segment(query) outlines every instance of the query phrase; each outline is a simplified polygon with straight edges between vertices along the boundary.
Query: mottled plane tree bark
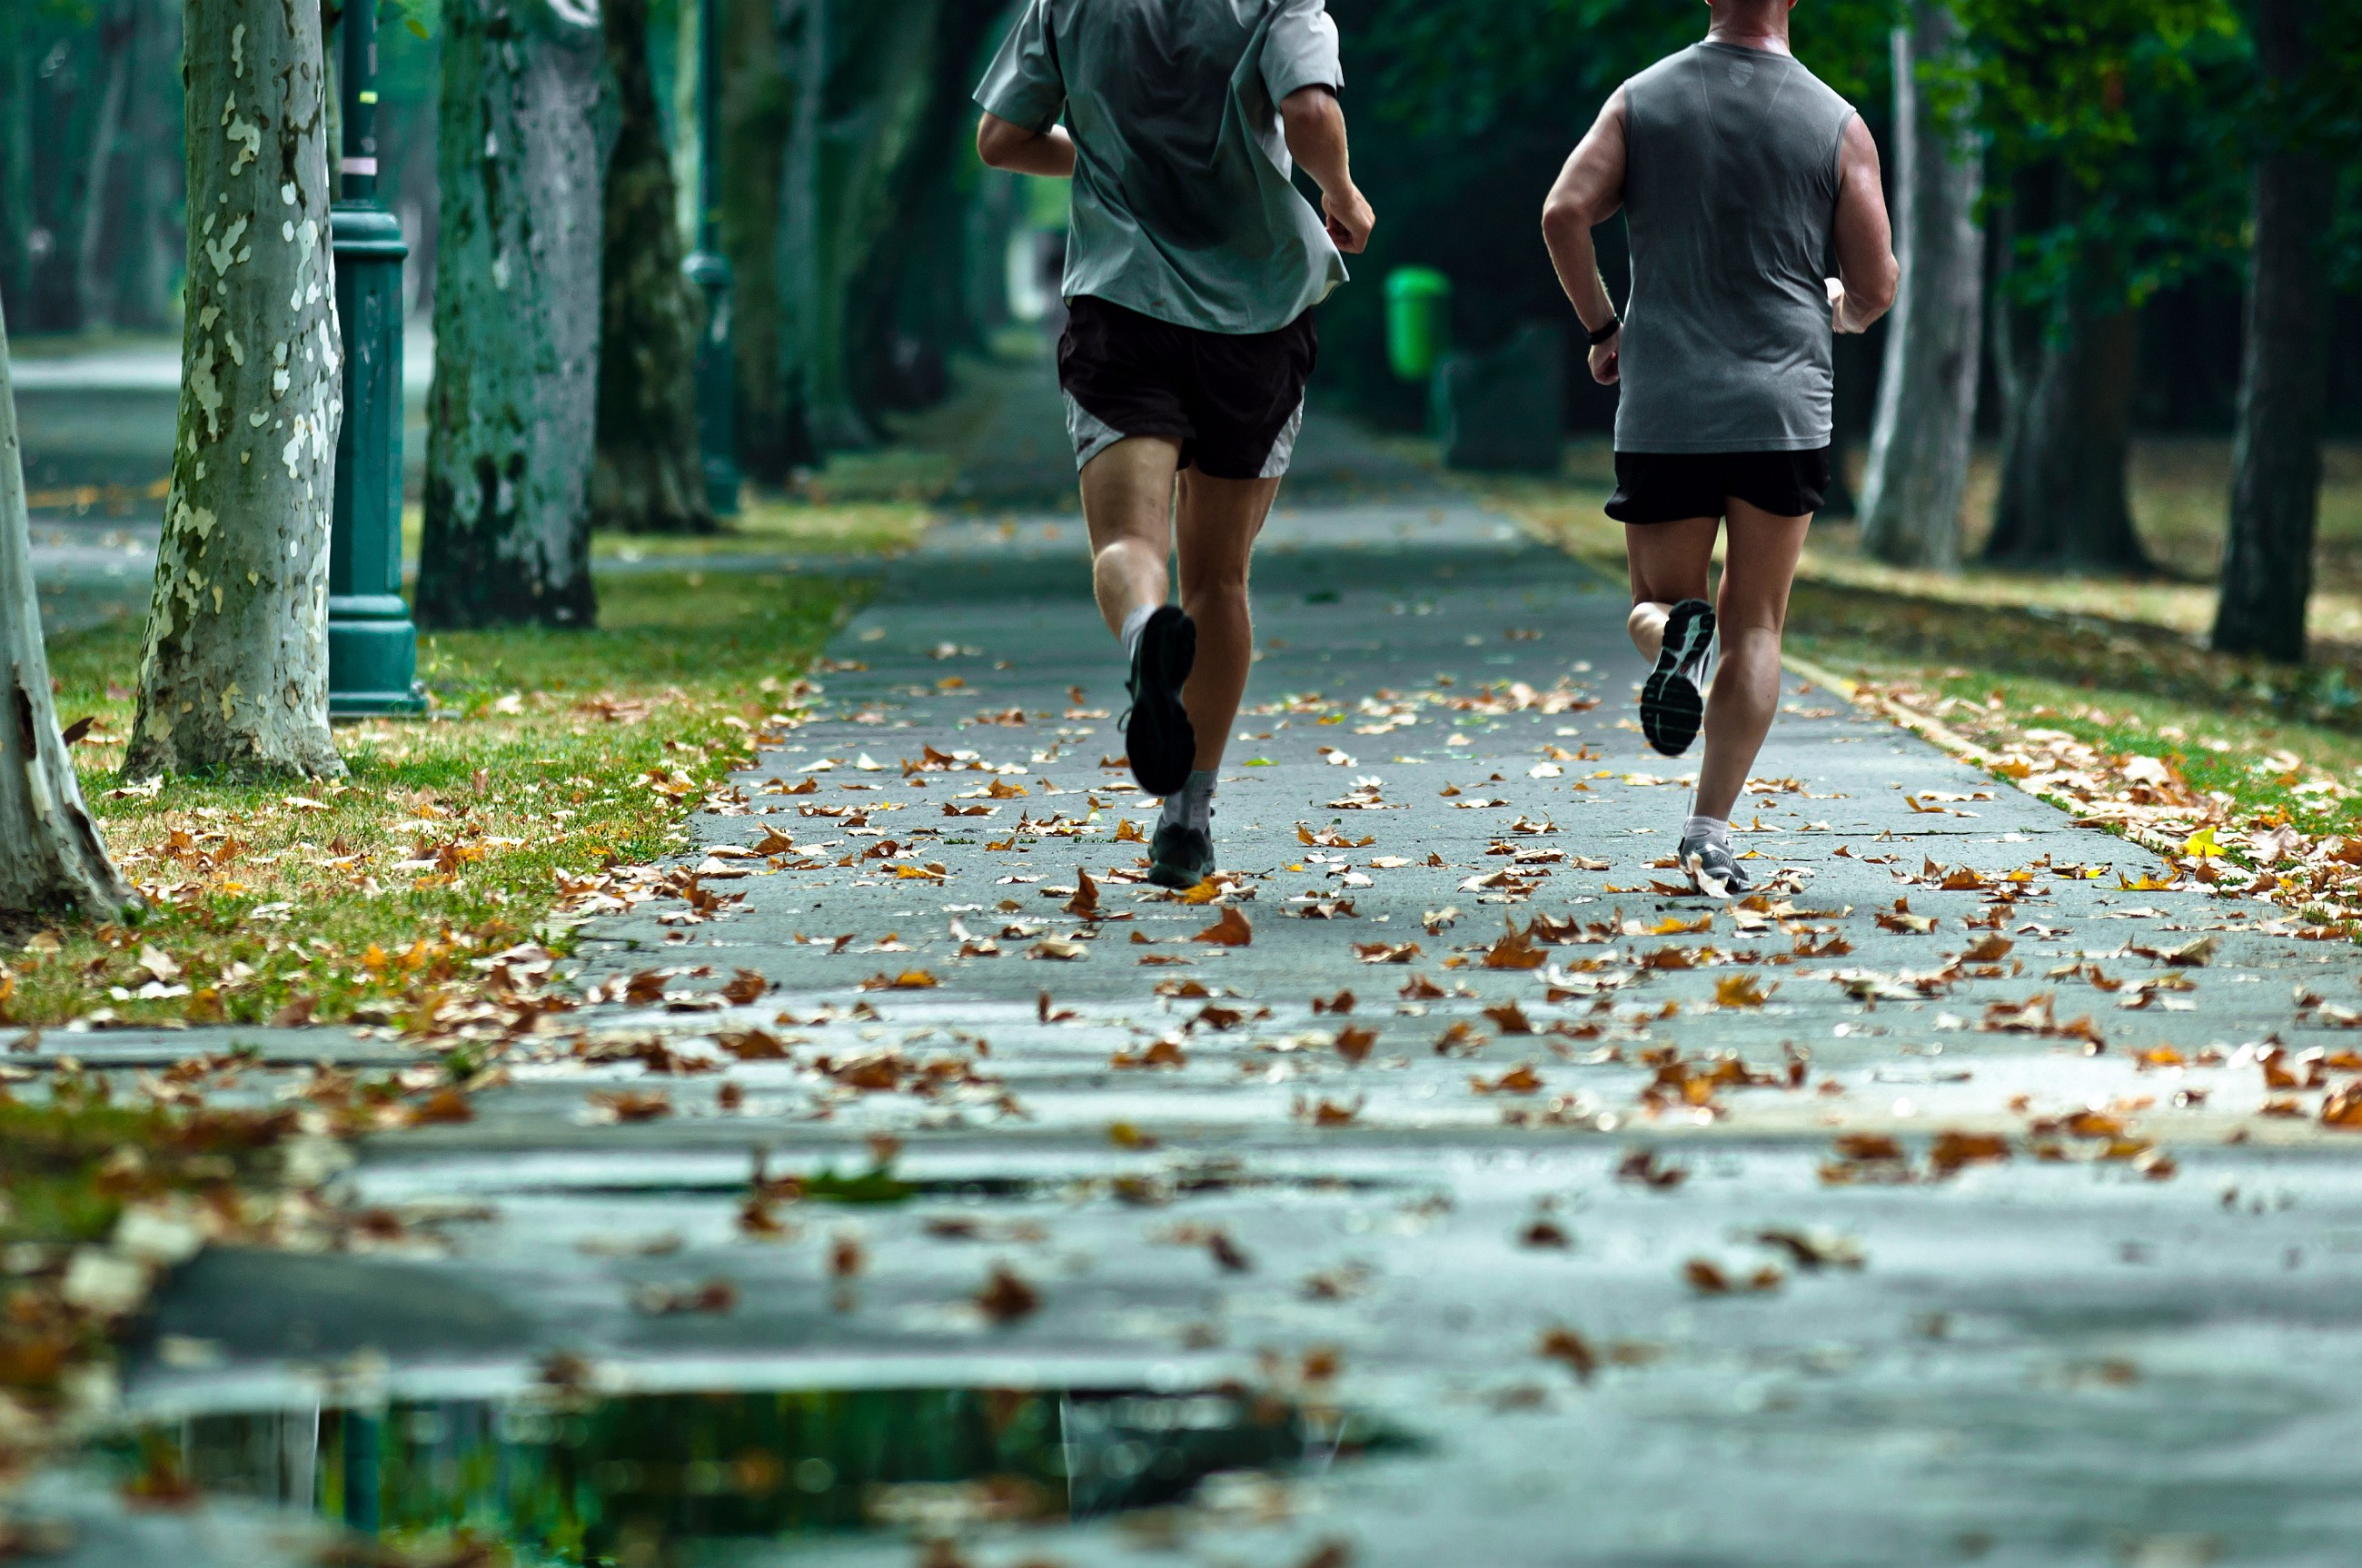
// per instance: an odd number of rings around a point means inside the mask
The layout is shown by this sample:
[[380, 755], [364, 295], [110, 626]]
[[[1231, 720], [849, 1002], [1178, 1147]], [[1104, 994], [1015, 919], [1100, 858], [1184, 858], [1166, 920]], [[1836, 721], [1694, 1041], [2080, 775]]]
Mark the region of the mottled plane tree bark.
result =
[[334, 457], [341, 415], [340, 347], [330, 270], [321, 24], [317, 7], [270, 0], [189, 0], [185, 61], [189, 213], [181, 398], [174, 459], [138, 680], [138, 708], [124, 766], [127, 777], [204, 769], [320, 775], [342, 773], [327, 723], [326, 585]]
[[72, 911], [90, 919], [111, 916], [138, 902], [114, 864], [83, 801], [78, 777], [54, 715], [36, 584], [30, 567], [30, 541], [5, 320], [0, 318], [0, 667], [6, 674], [6, 712], [0, 714], [0, 916]]
[[1921, 68], [1959, 70], [1961, 29], [1948, 0], [1915, 0], [1909, 27], [1896, 28], [1893, 39], [1898, 250], [1903, 267], [1901, 289], [1890, 324], [1860, 514], [1862, 546], [1868, 553], [1895, 565], [1950, 571], [1960, 562], [1959, 513], [1969, 470], [1980, 369], [1984, 244], [1977, 210], [1981, 183], [1981, 153], [1970, 114], [1926, 90]]
[[591, 0], [445, 0], [437, 168], [441, 209], [435, 304], [436, 342], [416, 613], [421, 626], [451, 628], [527, 623], [588, 627], [596, 615], [589, 560], [589, 484], [594, 457], [602, 227], [601, 125], [603, 39]]
[[617, 132], [605, 179], [595, 460], [590, 493], [593, 528], [647, 533], [710, 533], [717, 526], [705, 497], [693, 371], [703, 305], [682, 271], [683, 252], [676, 220], [676, 189], [647, 58], [647, 0], [602, 0], [604, 46], [615, 99]]
[[2336, 213], [2336, 168], [2323, 148], [2309, 141], [2289, 89], [2307, 70], [2318, 8], [2303, 0], [2258, 0], [2253, 27], [2257, 55], [2266, 85], [2266, 146], [2252, 172], [2253, 235], [2228, 534], [2213, 643], [2219, 649], [2298, 663], [2303, 658], [2322, 472], [2322, 441], [2328, 390], [2332, 298], [2325, 247]]

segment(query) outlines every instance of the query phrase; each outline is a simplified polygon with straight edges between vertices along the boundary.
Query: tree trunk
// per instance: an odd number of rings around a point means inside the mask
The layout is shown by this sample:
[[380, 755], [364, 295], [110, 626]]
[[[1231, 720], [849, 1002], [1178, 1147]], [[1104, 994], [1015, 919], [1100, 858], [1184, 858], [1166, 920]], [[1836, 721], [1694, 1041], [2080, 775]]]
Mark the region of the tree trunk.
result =
[[[2254, 227], [2229, 526], [2213, 644], [2218, 649], [2300, 663], [2305, 657], [2305, 628], [2322, 471], [2322, 439], [2328, 385], [2331, 293], [2324, 244], [2334, 216], [2334, 166], [2317, 148], [2282, 146], [2263, 153], [2253, 170]], [[2280, 86], [2302, 72], [2307, 63], [2307, 23], [2313, 7], [2296, 0], [2259, 0], [2256, 29], [2258, 61], [2271, 85]]]
[[2086, 255], [2078, 272], [2054, 282], [2047, 304], [2030, 307], [2019, 303], [2010, 285], [2021, 236], [2043, 235], [2070, 219], [2073, 188], [2062, 166], [2042, 165], [2022, 171], [1999, 215], [1992, 346], [2003, 402], [2001, 488], [1982, 558], [1992, 564], [2098, 572], [2147, 571], [2149, 566], [2132, 528], [2126, 490], [2126, 467], [2137, 343], [2137, 315], [2091, 278], [2108, 276], [2105, 254]]
[[84, 329], [109, 325], [113, 318], [113, 290], [101, 253], [111, 175], [131, 80], [139, 15], [135, 4], [100, 17], [96, 30], [105, 80], [88, 151], [76, 254], [76, 288], [79, 311]]
[[144, 9], [137, 51], [129, 127], [131, 165], [127, 177], [116, 321], [126, 327], [153, 329], [173, 322], [176, 304], [172, 295], [173, 259], [182, 243], [181, 182], [186, 166], [178, 121], [181, 14], [176, 0], [138, 0]]
[[2137, 343], [2137, 313], [2119, 304], [2103, 315], [2070, 298], [2053, 308], [2004, 465], [1995, 524], [1984, 558], [1995, 564], [2104, 573], [2144, 573], [2151, 569], [2131, 524], [2126, 477]]
[[732, 269], [737, 456], [743, 471], [757, 485], [784, 486], [795, 467], [810, 464], [815, 454], [801, 421], [800, 399], [792, 397], [787, 328], [782, 308], [780, 234], [789, 139], [796, 121], [792, 79], [782, 64], [785, 46], [772, 0], [724, 0], [719, 139], [720, 235], [722, 250]]
[[923, 112], [943, 0], [810, 0], [800, 94], [814, 103], [817, 122], [803, 143], [808, 167], [800, 228], [806, 257], [800, 336], [812, 434], [823, 451], [874, 447], [877, 433], [855, 400], [849, 368], [848, 295], [889, 215], [886, 197], [895, 168], [910, 152]]
[[115, 915], [139, 901], [110, 859], [83, 802], [76, 772], [54, 716], [36, 584], [30, 568], [28, 524], [4, 317], [0, 319], [0, 664], [6, 667], [7, 712], [0, 716], [0, 915], [73, 911], [92, 919]]
[[341, 416], [340, 348], [330, 268], [321, 30], [317, 7], [260, 0], [189, 0], [185, 65], [190, 214], [178, 437], [140, 670], [138, 714], [124, 768], [130, 778], [204, 768], [331, 776], [344, 771], [327, 726], [326, 572], [335, 450]]
[[30, 293], [32, 267], [28, 242], [34, 224], [31, 159], [33, 70], [26, 17], [15, 6], [0, 6], [0, 297], [24, 300]]
[[[923, 407], [941, 395], [933, 377], [907, 361], [912, 350], [938, 363], [955, 335], [939, 317], [956, 313], [955, 280], [963, 271], [964, 213], [947, 212], [942, 197], [973, 138], [976, 116], [968, 92], [981, 45], [1005, 23], [1007, 8], [996, 0], [940, 0], [921, 116], [889, 176], [871, 251], [849, 282], [849, 362], [855, 401], [866, 409]], [[937, 293], [950, 293], [951, 309], [934, 309]]]
[[597, 449], [590, 492], [592, 527], [646, 533], [712, 533], [717, 525], [705, 498], [693, 369], [703, 309], [683, 272], [672, 172], [647, 62], [647, 0], [604, 0], [604, 43], [621, 119], [606, 177], [597, 403]]
[[1959, 513], [1968, 476], [1976, 406], [1982, 313], [1983, 236], [1975, 213], [1981, 185], [1981, 163], [1970, 113], [1945, 114], [1919, 90], [1918, 67], [1948, 63], [1960, 52], [1960, 28], [1947, 0], [1915, 0], [1912, 26], [1893, 35], [1902, 288], [1889, 324], [1884, 364], [1860, 513], [1863, 548], [1871, 556], [1896, 565], [1952, 571], [1960, 564]]
[[596, 615], [589, 560], [589, 482], [594, 457], [602, 222], [598, 117], [603, 50], [596, 12], [584, 0], [445, 0], [438, 149], [439, 228], [435, 308], [436, 343], [416, 613], [421, 626], [448, 628], [527, 623], [588, 627]]

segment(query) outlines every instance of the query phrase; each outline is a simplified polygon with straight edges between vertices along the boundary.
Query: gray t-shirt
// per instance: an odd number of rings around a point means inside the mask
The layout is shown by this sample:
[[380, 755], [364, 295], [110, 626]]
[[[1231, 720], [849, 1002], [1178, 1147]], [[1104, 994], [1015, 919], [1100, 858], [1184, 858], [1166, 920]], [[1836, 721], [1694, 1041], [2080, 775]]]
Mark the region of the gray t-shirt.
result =
[[1225, 334], [1259, 334], [1283, 328], [1346, 279], [1346, 269], [1319, 216], [1295, 189], [1276, 104], [1304, 86], [1342, 87], [1338, 34], [1322, 0], [1030, 0], [975, 96], [984, 110], [1037, 133], [1064, 118], [1078, 149], [1063, 294], [1096, 297], [1176, 325]]
[[1834, 233], [1841, 138], [1855, 111], [1792, 56], [1705, 41], [1661, 61], [1625, 83], [1628, 159], [1624, 202], [1630, 240], [1632, 282], [1620, 352], [1621, 393], [1615, 433], [1617, 450], [1659, 453], [1811, 450], [1829, 444], [1832, 429], [1833, 334], [1824, 271]]

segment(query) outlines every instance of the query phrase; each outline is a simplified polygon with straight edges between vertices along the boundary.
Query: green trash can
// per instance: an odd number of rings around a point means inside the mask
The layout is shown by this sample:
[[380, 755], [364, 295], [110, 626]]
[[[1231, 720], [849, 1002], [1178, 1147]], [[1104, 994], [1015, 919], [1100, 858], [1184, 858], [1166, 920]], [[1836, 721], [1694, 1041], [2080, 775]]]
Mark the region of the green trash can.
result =
[[1394, 373], [1406, 381], [1422, 381], [1429, 379], [1450, 348], [1451, 282], [1442, 272], [1428, 267], [1405, 267], [1392, 271], [1386, 284], [1389, 361]]

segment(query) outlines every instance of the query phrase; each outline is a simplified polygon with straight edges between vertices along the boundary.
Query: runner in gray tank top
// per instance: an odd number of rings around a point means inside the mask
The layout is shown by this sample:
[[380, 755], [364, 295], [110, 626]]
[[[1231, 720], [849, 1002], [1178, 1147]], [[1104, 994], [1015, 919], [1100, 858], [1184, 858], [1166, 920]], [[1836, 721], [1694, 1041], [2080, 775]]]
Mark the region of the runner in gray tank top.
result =
[[[1626, 526], [1633, 604], [1628, 630], [1651, 669], [1641, 694], [1640, 723], [1650, 744], [1669, 756], [1685, 752], [1703, 726], [1706, 745], [1678, 856], [1697, 887], [1717, 897], [1747, 891], [1750, 881], [1732, 845], [1728, 819], [1774, 718], [1781, 685], [1780, 644], [1795, 564], [1830, 479], [1833, 331], [1861, 332], [1891, 306], [1899, 280], [1874, 143], [1860, 116], [1789, 51], [1789, 0], [1711, 0], [1707, 39], [1636, 74], [1613, 94], [1562, 172], [1545, 207], [1543, 231], [1561, 280], [1591, 339], [1594, 379], [1622, 387], [1615, 436], [1617, 487], [1606, 510]], [[1591, 230], [1624, 211], [1633, 270], [1627, 317], [1620, 323], [1598, 271]], [[1711, 555], [1727, 518], [1726, 566], [1715, 603], [1707, 602]], [[1707, 703], [1698, 688], [1719, 633], [1719, 657]], [[1838, 278], [1824, 276], [1833, 252]]]

